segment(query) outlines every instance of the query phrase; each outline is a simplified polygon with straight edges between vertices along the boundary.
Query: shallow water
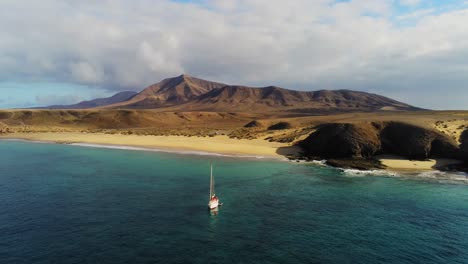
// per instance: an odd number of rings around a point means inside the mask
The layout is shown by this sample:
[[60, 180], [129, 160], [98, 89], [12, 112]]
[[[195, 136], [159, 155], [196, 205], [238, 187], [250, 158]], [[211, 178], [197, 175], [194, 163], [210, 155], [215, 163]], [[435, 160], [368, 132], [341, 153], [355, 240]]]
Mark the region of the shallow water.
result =
[[[0, 263], [442, 263], [468, 263], [468, 185], [447, 183], [438, 177], [417, 178], [358, 175], [319, 165], [196, 155], [187, 155], [24, 142], [0, 141]], [[224, 204], [216, 215], [206, 210], [209, 190], [209, 162], [214, 162], [217, 192]]]

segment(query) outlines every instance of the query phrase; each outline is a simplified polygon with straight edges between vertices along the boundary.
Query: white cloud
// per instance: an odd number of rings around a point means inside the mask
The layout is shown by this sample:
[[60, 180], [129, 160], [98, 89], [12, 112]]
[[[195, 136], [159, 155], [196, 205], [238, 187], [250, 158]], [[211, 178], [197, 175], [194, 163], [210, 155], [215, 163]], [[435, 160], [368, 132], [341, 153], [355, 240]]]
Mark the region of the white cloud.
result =
[[104, 81], [102, 71], [91, 65], [87, 62], [79, 61], [81, 62], [74, 62], [70, 63], [70, 70], [71, 74], [75, 81], [79, 82], [80, 83], [88, 83], [92, 84], [97, 83]]
[[[185, 72], [199, 77], [231, 83], [255, 85], [277, 84], [292, 88], [310, 89], [337, 88], [376, 90], [389, 95], [398, 94], [402, 91], [415, 95], [425, 91], [437, 97], [442, 80], [445, 89], [462, 89], [468, 82], [466, 55], [468, 55], [468, 11], [464, 9], [440, 13], [430, 9], [415, 9], [414, 13], [398, 16], [393, 13], [393, 0], [355, 0], [337, 3], [331, 0], [300, 0], [282, 1], [260, 0], [204, 0], [199, 4], [185, 4], [166, 0], [69, 1], [47, 0], [41, 1], [3, 0], [0, 4], [0, 81], [41, 80], [92, 84], [112, 89], [140, 89], [163, 78]], [[391, 18], [396, 16], [396, 22], [412, 19], [412, 26], [401, 27]], [[409, 96], [414, 104], [428, 106], [416, 96]], [[405, 0], [399, 3], [407, 5], [416, 5], [418, 1]], [[454, 96], [454, 103], [461, 97]]]
[[412, 12], [397, 16], [396, 18], [399, 20], [403, 20], [418, 19], [422, 17], [427, 16], [432, 14], [437, 10], [434, 8], [429, 8], [427, 9], [422, 9]]
[[417, 5], [422, 1], [420, 0], [400, 0], [400, 4], [406, 6], [413, 6]]

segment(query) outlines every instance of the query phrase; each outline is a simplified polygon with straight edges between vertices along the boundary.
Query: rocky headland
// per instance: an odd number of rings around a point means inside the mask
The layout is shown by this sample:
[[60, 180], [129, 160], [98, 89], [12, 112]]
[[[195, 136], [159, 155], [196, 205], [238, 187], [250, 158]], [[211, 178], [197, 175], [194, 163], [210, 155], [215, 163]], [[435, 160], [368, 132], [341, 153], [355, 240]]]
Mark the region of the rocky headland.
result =
[[[424, 127], [401, 122], [391, 122], [369, 122], [347, 123], [331, 123], [319, 125], [316, 131], [311, 134], [299, 144], [304, 150], [305, 157], [309, 159], [328, 159], [327, 164], [338, 167], [362, 169], [380, 169], [386, 167], [378, 161], [378, 155], [397, 155], [410, 160], [425, 160], [435, 158], [453, 159], [468, 162], [468, 131], [465, 131], [460, 139], [461, 144], [452, 138], [438, 131]], [[448, 168], [437, 168], [440, 169], [455, 169], [452, 167]]]

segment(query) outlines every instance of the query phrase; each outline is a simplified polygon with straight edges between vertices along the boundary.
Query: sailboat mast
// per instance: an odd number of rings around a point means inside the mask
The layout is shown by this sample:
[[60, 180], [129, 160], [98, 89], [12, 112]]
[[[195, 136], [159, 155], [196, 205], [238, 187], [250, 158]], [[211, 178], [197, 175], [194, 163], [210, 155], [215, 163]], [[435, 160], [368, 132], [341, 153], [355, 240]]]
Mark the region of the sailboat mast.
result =
[[210, 199], [211, 199], [213, 195], [213, 190], [214, 192], [213, 187], [214, 187], [213, 184], [213, 177], [212, 168], [212, 164], [210, 164]]
[[217, 195], [215, 193], [215, 180], [213, 174], [213, 169], [211, 164], [211, 170], [212, 184], [212, 189], [213, 195]]

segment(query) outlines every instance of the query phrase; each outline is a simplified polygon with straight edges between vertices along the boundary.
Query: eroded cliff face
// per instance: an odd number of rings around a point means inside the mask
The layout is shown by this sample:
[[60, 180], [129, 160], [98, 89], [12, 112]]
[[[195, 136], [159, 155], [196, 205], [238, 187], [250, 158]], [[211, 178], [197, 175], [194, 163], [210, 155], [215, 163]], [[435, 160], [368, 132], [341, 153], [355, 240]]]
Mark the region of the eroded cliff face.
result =
[[381, 138], [383, 153], [396, 154], [412, 159], [443, 158], [459, 158], [459, 150], [457, 142], [445, 135], [434, 130], [413, 125], [400, 122], [389, 122], [387, 123], [382, 123]]
[[400, 122], [364, 122], [360, 123], [351, 123], [347, 124], [335, 123], [327, 124], [319, 126], [317, 130], [304, 140], [301, 144], [309, 157], [331, 158], [371, 158], [379, 154], [394, 154], [403, 156], [412, 159], [442, 158], [460, 158], [461, 151], [454, 140], [439, 132], [426, 128]]
[[319, 126], [318, 129], [304, 140], [301, 145], [305, 150], [308, 155], [324, 158], [346, 158], [371, 157], [381, 150], [381, 142], [379, 136], [379, 131], [370, 123], [350, 124], [332, 123]]
[[468, 161], [468, 129], [466, 129], [461, 135], [460, 140], [461, 143], [460, 148], [462, 153], [462, 157], [467, 163]]

